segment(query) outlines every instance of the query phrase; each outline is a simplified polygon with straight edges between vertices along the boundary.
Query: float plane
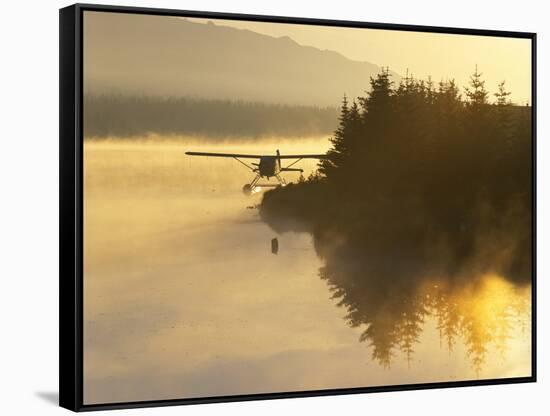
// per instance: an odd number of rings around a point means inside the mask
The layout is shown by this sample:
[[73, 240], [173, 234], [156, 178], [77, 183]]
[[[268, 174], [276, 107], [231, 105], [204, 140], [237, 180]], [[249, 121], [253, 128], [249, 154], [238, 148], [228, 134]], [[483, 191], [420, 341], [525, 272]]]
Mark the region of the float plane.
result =
[[[217, 157], [231, 158], [234, 159], [256, 174], [250, 183], [243, 185], [243, 193], [248, 196], [255, 192], [256, 188], [268, 187], [285, 186], [286, 182], [280, 174], [286, 172], [298, 172], [302, 173], [303, 169], [292, 167], [303, 159], [326, 159], [329, 157], [325, 154], [299, 154], [283, 155], [277, 150], [275, 155], [264, 155], [244, 154], [222, 153], [196, 152], [190, 151], [185, 155], [194, 156]], [[262, 177], [268, 180], [272, 177], [276, 178], [279, 184], [264, 184], [258, 183]], [[295, 160], [287, 166], [282, 167], [281, 160]], [[240, 159], [254, 159], [259, 162], [246, 163]]]

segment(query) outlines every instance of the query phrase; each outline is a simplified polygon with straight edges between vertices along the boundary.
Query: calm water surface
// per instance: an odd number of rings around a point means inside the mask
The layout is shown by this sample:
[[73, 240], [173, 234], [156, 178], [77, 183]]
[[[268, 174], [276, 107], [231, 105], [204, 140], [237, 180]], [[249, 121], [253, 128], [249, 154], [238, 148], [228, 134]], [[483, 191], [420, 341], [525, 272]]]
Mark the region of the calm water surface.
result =
[[[84, 400], [86, 404], [112, 402], [340, 388], [426, 382], [524, 376], [530, 375], [530, 287], [516, 287], [499, 276], [485, 276], [474, 285], [451, 290], [442, 301], [436, 284], [418, 289], [418, 297], [424, 300], [414, 311], [415, 318], [400, 325], [380, 326], [376, 337], [365, 335], [369, 325], [350, 326], [347, 312], [319, 274], [324, 262], [317, 256], [309, 233], [286, 233], [278, 235], [260, 220], [255, 205], [261, 201], [262, 192], [246, 198], [240, 190], [254, 175], [232, 159], [185, 157], [185, 150], [264, 153], [324, 152], [328, 147], [327, 139], [247, 143], [216, 144], [191, 141], [86, 141], [85, 149], [84, 278]], [[378, 310], [377, 323], [393, 320], [391, 312]], [[279, 238], [279, 254], [271, 254], [271, 238]], [[307, 175], [315, 166], [315, 161], [303, 161]], [[297, 180], [297, 174], [289, 173], [285, 178]]]

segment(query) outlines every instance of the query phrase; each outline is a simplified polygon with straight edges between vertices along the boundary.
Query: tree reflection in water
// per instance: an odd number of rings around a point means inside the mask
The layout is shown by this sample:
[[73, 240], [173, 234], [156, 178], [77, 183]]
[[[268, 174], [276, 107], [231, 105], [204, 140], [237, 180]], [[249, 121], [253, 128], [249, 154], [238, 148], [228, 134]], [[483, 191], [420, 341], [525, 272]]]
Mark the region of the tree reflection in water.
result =
[[400, 353], [405, 356], [410, 367], [416, 346], [419, 342], [427, 318], [433, 317], [437, 324], [441, 344], [451, 352], [459, 338], [464, 342], [471, 365], [478, 375], [482, 370], [490, 344], [505, 358], [512, 332], [519, 327], [525, 332], [530, 321], [529, 285], [518, 285], [494, 274], [483, 274], [470, 279], [433, 277], [411, 279], [387, 278], [380, 279], [364, 273], [365, 260], [359, 260], [354, 263], [337, 258], [325, 258], [326, 265], [320, 269], [320, 277], [328, 283], [333, 299], [337, 300], [339, 306], [348, 310], [345, 319], [350, 326], [365, 328], [360, 337], [360, 342], [367, 342], [372, 349], [372, 358], [388, 369], [396, 355]]

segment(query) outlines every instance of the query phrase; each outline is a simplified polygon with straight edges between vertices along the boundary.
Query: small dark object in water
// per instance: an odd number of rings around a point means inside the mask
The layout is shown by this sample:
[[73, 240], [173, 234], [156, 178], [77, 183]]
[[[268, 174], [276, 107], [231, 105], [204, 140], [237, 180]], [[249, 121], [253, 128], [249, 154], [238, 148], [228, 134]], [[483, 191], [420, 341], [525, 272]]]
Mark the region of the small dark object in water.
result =
[[247, 205], [246, 209], [255, 209], [256, 207], [252, 205], [248, 206]]
[[271, 241], [271, 251], [273, 254], [277, 254], [279, 249], [279, 245], [278, 240], [277, 238], [273, 238]]

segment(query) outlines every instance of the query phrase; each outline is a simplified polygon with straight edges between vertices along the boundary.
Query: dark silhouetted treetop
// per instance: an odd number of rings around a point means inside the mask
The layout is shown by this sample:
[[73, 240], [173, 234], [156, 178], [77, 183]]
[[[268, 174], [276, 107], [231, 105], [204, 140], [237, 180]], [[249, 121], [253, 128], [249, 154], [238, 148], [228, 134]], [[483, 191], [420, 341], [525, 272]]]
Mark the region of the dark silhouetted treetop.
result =
[[465, 93], [468, 100], [468, 105], [472, 107], [477, 107], [488, 103], [488, 96], [489, 94], [485, 88], [485, 81], [481, 78], [483, 74], [479, 72], [476, 64], [474, 73], [470, 76], [469, 87], [465, 87]]

